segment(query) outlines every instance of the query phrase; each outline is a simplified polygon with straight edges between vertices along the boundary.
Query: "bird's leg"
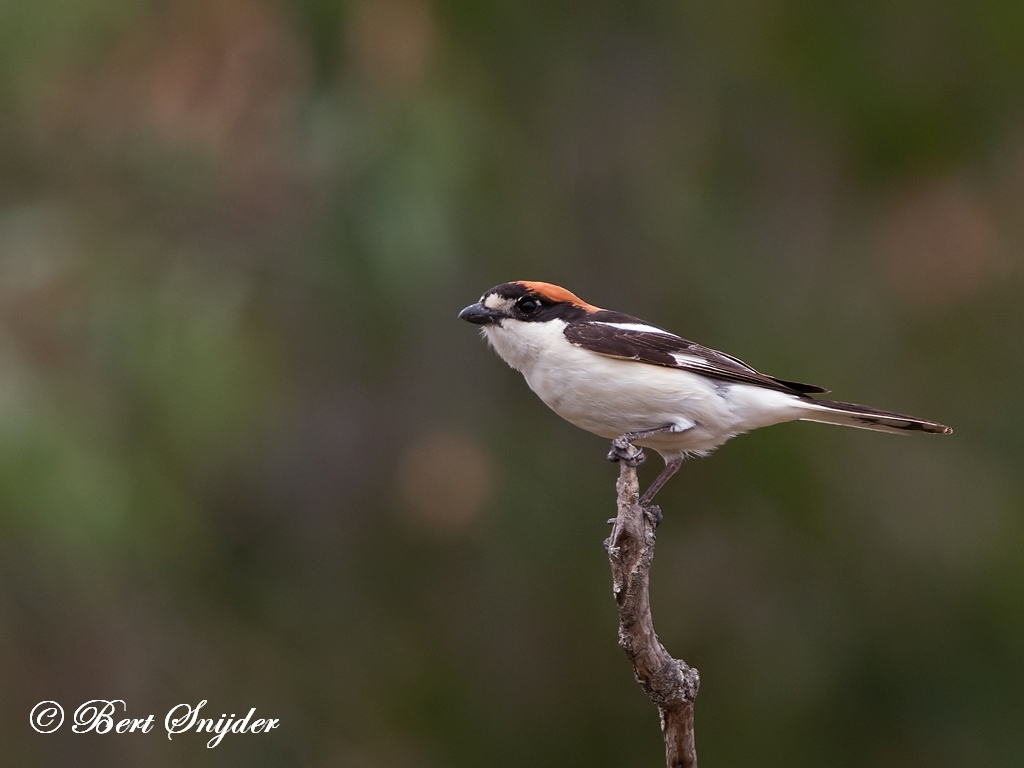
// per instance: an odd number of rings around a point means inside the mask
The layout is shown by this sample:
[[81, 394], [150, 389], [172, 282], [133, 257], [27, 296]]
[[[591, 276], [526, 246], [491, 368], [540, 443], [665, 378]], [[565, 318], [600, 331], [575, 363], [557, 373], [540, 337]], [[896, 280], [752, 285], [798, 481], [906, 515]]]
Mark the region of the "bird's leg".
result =
[[663, 426], [647, 430], [626, 433], [614, 439], [607, 457], [609, 461], [616, 462], [622, 460], [633, 466], [638, 466], [644, 462], [645, 458], [641, 449], [631, 444], [635, 441], [662, 434], [666, 434], [681, 431], [677, 425], [663, 425]]
[[[614, 439], [607, 457], [612, 462], [624, 461], [631, 466], [638, 466], [646, 460], [641, 448], [633, 445], [633, 441], [645, 439], [658, 435], [682, 432], [684, 428], [674, 424], [670, 424], [648, 430], [626, 433]], [[655, 516], [655, 525], [661, 522], [661, 512], [658, 507], [650, 504], [656, 494], [671, 477], [678, 471], [682, 464], [682, 458], [679, 457], [666, 462], [665, 468], [639, 499], [639, 505]]]
[[680, 457], [667, 462], [665, 468], [640, 498], [639, 503], [641, 507], [645, 507], [649, 506], [655, 495], [670, 478], [678, 471], [682, 464], [683, 459]]

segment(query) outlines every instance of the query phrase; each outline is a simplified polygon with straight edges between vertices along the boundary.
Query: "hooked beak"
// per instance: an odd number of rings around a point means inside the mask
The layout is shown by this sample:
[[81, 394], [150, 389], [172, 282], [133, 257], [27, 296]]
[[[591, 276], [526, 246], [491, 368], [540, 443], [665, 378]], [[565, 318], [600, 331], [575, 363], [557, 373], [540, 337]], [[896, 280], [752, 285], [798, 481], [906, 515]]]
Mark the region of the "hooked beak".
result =
[[485, 307], [479, 302], [478, 302], [467, 307], [460, 312], [458, 318], [474, 324], [482, 325], [497, 324], [504, 317], [501, 313], [490, 310]]

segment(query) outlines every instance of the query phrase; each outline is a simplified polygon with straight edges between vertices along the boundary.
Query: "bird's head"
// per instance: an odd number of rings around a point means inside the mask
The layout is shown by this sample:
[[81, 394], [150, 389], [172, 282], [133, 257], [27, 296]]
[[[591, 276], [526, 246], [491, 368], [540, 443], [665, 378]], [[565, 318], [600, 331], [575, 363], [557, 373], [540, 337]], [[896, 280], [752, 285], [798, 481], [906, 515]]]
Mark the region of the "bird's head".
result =
[[467, 307], [460, 312], [459, 318], [478, 325], [507, 327], [506, 320], [527, 323], [545, 322], [553, 319], [572, 320], [597, 312], [598, 308], [583, 301], [566, 289], [550, 283], [527, 281], [516, 281], [498, 285], [484, 293], [478, 302]]
[[503, 359], [516, 370], [526, 371], [540, 352], [555, 339], [565, 340], [560, 336], [567, 324], [593, 315], [602, 310], [583, 301], [566, 289], [549, 283], [526, 281], [516, 281], [498, 285], [484, 293], [478, 302], [460, 311], [459, 318], [481, 326], [483, 334]]

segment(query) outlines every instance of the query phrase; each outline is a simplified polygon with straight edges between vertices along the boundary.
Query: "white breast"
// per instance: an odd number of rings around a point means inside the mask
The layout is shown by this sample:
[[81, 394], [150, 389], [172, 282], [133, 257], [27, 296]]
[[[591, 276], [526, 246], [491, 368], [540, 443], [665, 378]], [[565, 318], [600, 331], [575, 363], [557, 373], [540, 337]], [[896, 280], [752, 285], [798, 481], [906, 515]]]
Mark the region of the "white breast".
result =
[[798, 418], [799, 410], [794, 404], [794, 396], [753, 386], [724, 382], [682, 370], [608, 357], [571, 345], [563, 334], [565, 323], [559, 319], [535, 324], [507, 319], [501, 325], [484, 328], [488, 340], [507, 363], [523, 373], [530, 387], [549, 407], [572, 424], [608, 439], [627, 433], [675, 424], [679, 432], [638, 441], [639, 445], [651, 448], [669, 456], [710, 451], [731, 437], [754, 428]]

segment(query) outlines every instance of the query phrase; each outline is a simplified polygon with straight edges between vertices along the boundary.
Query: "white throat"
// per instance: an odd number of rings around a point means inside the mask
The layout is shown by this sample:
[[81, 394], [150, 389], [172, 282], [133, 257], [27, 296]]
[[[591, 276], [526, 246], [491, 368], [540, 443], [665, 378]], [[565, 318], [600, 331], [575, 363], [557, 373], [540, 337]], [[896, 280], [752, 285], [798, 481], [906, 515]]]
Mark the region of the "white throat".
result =
[[555, 319], [542, 322], [525, 322], [506, 317], [499, 325], [484, 326], [483, 331], [488, 341], [507, 364], [518, 371], [528, 374], [540, 356], [554, 343], [567, 343], [563, 333], [567, 323], [560, 319]]

